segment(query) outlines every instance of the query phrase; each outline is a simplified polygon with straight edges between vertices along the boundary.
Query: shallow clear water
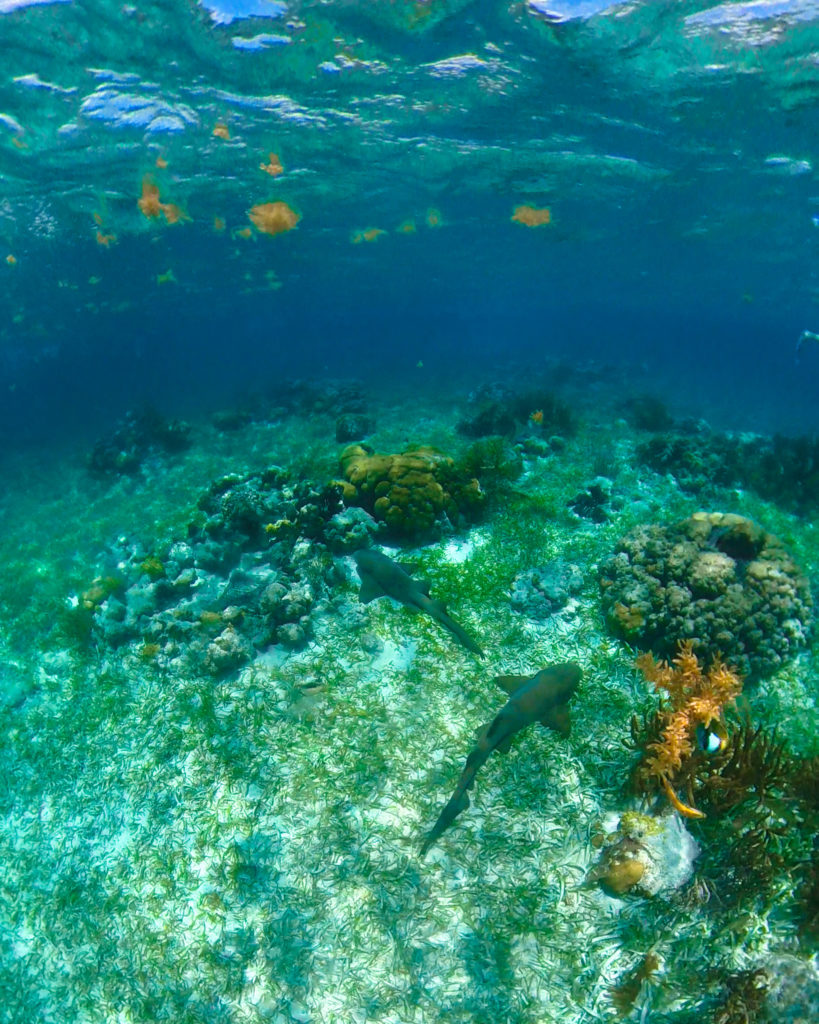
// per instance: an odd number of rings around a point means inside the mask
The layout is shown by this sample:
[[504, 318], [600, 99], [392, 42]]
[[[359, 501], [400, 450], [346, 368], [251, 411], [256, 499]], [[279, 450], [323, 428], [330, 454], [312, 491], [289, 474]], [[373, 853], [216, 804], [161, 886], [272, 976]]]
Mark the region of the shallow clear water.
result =
[[[745, 1021], [737, 992], [755, 969], [791, 979], [806, 1007], [769, 987], [768, 1014], [816, 1020], [816, 796], [783, 792], [770, 820], [796, 837], [772, 876], [748, 888], [730, 863], [746, 821], [727, 817], [689, 826], [702, 851], [695, 880], [672, 899], [606, 896], [585, 881], [602, 835], [628, 807], [619, 787], [632, 766], [629, 721], [656, 708], [656, 696], [634, 669], [632, 646], [612, 636], [600, 610], [598, 569], [631, 527], [680, 521], [702, 507], [751, 517], [782, 539], [815, 589], [817, 481], [812, 441], [767, 458], [774, 434], [816, 435], [819, 345], [799, 334], [819, 330], [819, 4], [808, 0], [730, 2], [557, 0], [139, 0], [0, 0], [0, 467], [0, 640], [4, 782], [0, 780], [0, 1021], [501, 1022], [684, 1021]], [[429, 619], [380, 601], [363, 607], [351, 562], [306, 534], [275, 570], [314, 589], [307, 644], [257, 642], [242, 623], [255, 607], [165, 597], [142, 566], [176, 564], [171, 552], [197, 533], [212, 480], [282, 466], [290, 489], [340, 476], [336, 418], [348, 411], [342, 380], [359, 382], [374, 423], [367, 440], [382, 453], [430, 443], [461, 458], [468, 445], [457, 423], [480, 409], [479, 395], [536, 395], [506, 435], [523, 454], [521, 477], [491, 493], [485, 516], [438, 537], [407, 540], [433, 587], [489, 652], [480, 667]], [[503, 705], [491, 677], [573, 658], [585, 671], [569, 741], [540, 731], [482, 769], [471, 807], [422, 863], [417, 846], [452, 789], [477, 733]], [[817, 770], [815, 638], [810, 633], [796, 655], [747, 694], [749, 720], [781, 734], [804, 777]], [[150, 408], [190, 424], [190, 448], [149, 447], [135, 470], [88, 471], [129, 410]], [[560, 616], [525, 623], [508, 598], [519, 573], [566, 555], [584, 582]], [[649, 432], [628, 404], [646, 394], [661, 401], [684, 439], [703, 438], [693, 467], [643, 458]], [[291, 509], [285, 498], [241, 568], [267, 572]], [[572, 513], [572, 502], [602, 473], [613, 488], [599, 521]], [[556, 393], [575, 421], [549, 449], [540, 401]], [[215, 625], [248, 648], [225, 672], [213, 671]], [[631, 1008], [619, 1009], [613, 989], [657, 953]], [[196, 568], [200, 593], [228, 584], [235, 563]], [[117, 638], [112, 599], [140, 621], [134, 634]], [[96, 598], [82, 619], [84, 596], [116, 576], [116, 591]], [[743, 467], [722, 465], [741, 443]]]

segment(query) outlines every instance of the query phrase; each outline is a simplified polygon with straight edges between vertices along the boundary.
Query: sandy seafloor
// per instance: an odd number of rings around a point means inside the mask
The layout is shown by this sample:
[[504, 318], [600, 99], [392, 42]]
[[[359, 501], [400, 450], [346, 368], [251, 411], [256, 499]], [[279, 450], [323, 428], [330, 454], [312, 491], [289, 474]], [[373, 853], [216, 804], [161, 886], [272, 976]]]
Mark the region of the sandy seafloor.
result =
[[[332, 414], [295, 413], [219, 433], [206, 415], [191, 419], [193, 444], [185, 453], [149, 459], [136, 477], [94, 480], [85, 465], [89, 442], [66, 442], [4, 458], [0, 519], [2, 675], [6, 694], [0, 742], [0, 1020], [38, 1022], [314, 1022], [318, 1024], [426, 1024], [430, 1022], [584, 1022], [618, 1020], [610, 990], [652, 950], [661, 965], [637, 998], [632, 1020], [712, 1020], [726, 977], [787, 955], [807, 957], [813, 948], [800, 927], [795, 877], [784, 871], [766, 897], [736, 902], [698, 876], [671, 897], [614, 899], [585, 881], [600, 824], [633, 805], [624, 787], [634, 756], [624, 745], [631, 715], [653, 708], [657, 699], [633, 667], [634, 652], [608, 634], [601, 616], [596, 566], [637, 522], [675, 522], [701, 507], [747, 514], [781, 537], [816, 584], [817, 544], [813, 522], [737, 490], [686, 496], [672, 480], [636, 466], [632, 453], [642, 434], [616, 415], [613, 392], [582, 382], [565, 396], [576, 408], [580, 427], [562, 452], [526, 460], [524, 473], [476, 525], [405, 554], [488, 652], [480, 664], [434, 623], [385, 600], [359, 607], [352, 563], [340, 557], [337, 583], [313, 616], [314, 636], [300, 651], [273, 646], [222, 678], [181, 672], [173, 658], [145, 657], [142, 644], [71, 643], [54, 623], [104, 566], [117, 543], [150, 553], [184, 533], [197, 498], [217, 476], [279, 465], [322, 482], [338, 473]], [[449, 796], [477, 731], [504, 703], [492, 676], [576, 659], [584, 672], [568, 740], [531, 728], [507, 756], [493, 756], [480, 772], [470, 807], [421, 861], [418, 844]], [[407, 388], [370, 394], [377, 428], [367, 441], [380, 452], [425, 442], [453, 454], [468, 443], [454, 433], [465, 394]], [[754, 721], [778, 727], [796, 757], [817, 754], [814, 661], [812, 648], [746, 695]], [[528, 621], [509, 606], [509, 587], [514, 574], [563, 554], [582, 567], [584, 587], [564, 610], [541, 624]], [[573, 517], [565, 505], [603, 466], [613, 482], [612, 515], [602, 525]]]

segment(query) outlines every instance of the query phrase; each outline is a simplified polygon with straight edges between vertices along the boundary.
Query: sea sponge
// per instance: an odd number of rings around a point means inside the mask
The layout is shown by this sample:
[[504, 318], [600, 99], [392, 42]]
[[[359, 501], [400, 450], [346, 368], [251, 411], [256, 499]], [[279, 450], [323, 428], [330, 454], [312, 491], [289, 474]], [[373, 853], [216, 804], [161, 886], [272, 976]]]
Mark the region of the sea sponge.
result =
[[259, 232], [275, 235], [292, 230], [298, 223], [301, 218], [288, 204], [282, 200], [253, 206], [248, 213], [249, 218]]
[[734, 514], [700, 512], [674, 525], [641, 525], [618, 541], [616, 552], [602, 564], [600, 578], [603, 610], [612, 632], [662, 658], [673, 658], [681, 641], [692, 639], [694, 652], [710, 662], [718, 653], [744, 677], [771, 673], [805, 645], [813, 623], [812, 600], [808, 581], [780, 540], [750, 520]]
[[400, 536], [418, 536], [429, 532], [445, 516], [453, 525], [463, 518], [472, 518], [483, 503], [484, 495], [477, 480], [466, 476], [458, 470], [453, 459], [430, 447], [416, 447], [397, 454], [375, 453], [366, 445], [351, 445], [343, 450], [340, 461], [345, 480], [342, 495], [346, 503], [363, 507], [378, 521], [385, 523], [391, 532]]

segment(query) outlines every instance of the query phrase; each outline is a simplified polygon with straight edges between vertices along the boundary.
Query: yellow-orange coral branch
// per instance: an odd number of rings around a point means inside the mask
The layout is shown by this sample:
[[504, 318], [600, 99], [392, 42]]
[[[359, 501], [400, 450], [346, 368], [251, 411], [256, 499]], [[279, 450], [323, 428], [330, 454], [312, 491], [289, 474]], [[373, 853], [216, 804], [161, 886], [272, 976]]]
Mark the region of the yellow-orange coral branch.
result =
[[701, 819], [707, 816], [701, 811], [682, 803], [673, 789], [667, 777], [661, 776], [661, 783], [668, 798], [673, 807], [683, 816], [695, 819]]

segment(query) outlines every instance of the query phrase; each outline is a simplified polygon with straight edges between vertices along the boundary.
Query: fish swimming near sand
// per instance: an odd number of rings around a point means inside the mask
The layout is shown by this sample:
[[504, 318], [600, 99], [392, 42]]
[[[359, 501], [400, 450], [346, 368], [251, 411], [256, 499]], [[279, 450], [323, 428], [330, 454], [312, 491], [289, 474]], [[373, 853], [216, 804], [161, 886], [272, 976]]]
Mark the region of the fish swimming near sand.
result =
[[485, 654], [477, 643], [448, 613], [444, 603], [430, 597], [429, 592], [430, 587], [427, 581], [414, 579], [412, 575], [413, 567], [400, 565], [381, 553], [371, 549], [363, 549], [355, 552], [353, 556], [361, 582], [359, 600], [365, 604], [384, 596], [388, 596], [409, 607], [426, 613], [440, 623], [464, 648], [481, 658]]
[[425, 839], [420, 852], [423, 857], [431, 846], [469, 805], [468, 791], [473, 785], [477, 771], [495, 750], [502, 752], [508, 750], [514, 736], [528, 726], [536, 722], [554, 729], [562, 736], [568, 736], [570, 729], [570, 722], [568, 702], [578, 687], [581, 676], [581, 669], [575, 663], [561, 663], [544, 668], [533, 676], [500, 676], [495, 680], [511, 697], [493, 720], [481, 733], [476, 746], [467, 757], [466, 764], [453, 794]]

